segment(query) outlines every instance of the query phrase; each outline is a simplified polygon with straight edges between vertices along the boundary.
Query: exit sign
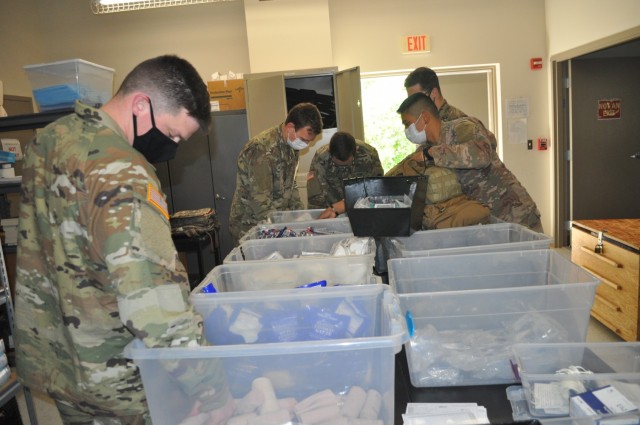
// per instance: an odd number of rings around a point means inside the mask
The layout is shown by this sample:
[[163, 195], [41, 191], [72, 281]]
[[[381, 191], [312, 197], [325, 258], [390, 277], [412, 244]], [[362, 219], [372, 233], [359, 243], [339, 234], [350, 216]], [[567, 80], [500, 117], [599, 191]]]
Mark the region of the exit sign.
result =
[[426, 53], [430, 52], [430, 39], [428, 35], [411, 35], [403, 36], [402, 41], [402, 54], [422, 53]]

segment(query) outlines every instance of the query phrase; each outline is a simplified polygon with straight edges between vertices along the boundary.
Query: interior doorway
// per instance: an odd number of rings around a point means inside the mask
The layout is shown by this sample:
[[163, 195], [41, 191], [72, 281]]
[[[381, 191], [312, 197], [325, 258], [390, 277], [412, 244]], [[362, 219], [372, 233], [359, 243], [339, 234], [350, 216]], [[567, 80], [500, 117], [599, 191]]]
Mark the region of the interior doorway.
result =
[[[404, 87], [404, 79], [413, 70], [400, 70], [387, 72], [362, 73], [362, 90], [364, 131], [365, 141], [377, 148], [385, 173], [416, 148], [406, 139], [401, 121], [396, 111], [398, 107], [406, 97], [406, 91]], [[498, 151], [500, 156], [502, 147], [500, 129], [499, 69], [499, 64], [489, 64], [487, 65], [472, 65], [456, 67], [446, 67], [432, 68], [438, 75], [443, 95], [448, 102], [466, 113], [481, 120], [489, 130], [495, 134], [499, 144]]]
[[[640, 143], [637, 138], [638, 128], [635, 118], [640, 107], [640, 83], [636, 77], [640, 72], [640, 31], [617, 36], [608, 41], [598, 41], [574, 54], [565, 54], [553, 62], [554, 94], [555, 184], [555, 246], [561, 247], [570, 245], [570, 224], [573, 219], [608, 218], [640, 218], [637, 193], [640, 176], [640, 160], [632, 158], [635, 152], [640, 151]], [[620, 116], [600, 117], [598, 110], [609, 101], [622, 107]]]

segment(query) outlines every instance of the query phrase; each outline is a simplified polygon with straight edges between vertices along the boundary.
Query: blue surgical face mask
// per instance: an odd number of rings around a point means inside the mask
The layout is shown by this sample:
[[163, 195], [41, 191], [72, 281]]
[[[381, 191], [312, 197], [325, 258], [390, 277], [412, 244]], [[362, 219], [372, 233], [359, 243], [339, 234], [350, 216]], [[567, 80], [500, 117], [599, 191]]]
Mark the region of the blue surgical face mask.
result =
[[286, 140], [288, 145], [296, 151], [304, 149], [308, 146], [308, 144], [302, 140], [296, 135], [295, 130], [294, 129], [294, 140], [290, 141], [288, 136], [287, 134]]
[[408, 128], [405, 129], [405, 134], [407, 139], [413, 143], [418, 145], [426, 143], [427, 139], [426, 132], [426, 125], [423, 130], [419, 132], [416, 127], [416, 123], [422, 119], [422, 115], [421, 114], [417, 121], [411, 124]]
[[146, 133], [142, 135], [137, 135], [137, 117], [133, 113], [133, 122], [134, 134], [133, 147], [141, 153], [146, 158], [148, 162], [154, 164], [170, 160], [174, 158], [179, 144], [164, 134], [156, 127], [153, 110], [150, 102], [149, 102], [152, 124], [152, 128]]

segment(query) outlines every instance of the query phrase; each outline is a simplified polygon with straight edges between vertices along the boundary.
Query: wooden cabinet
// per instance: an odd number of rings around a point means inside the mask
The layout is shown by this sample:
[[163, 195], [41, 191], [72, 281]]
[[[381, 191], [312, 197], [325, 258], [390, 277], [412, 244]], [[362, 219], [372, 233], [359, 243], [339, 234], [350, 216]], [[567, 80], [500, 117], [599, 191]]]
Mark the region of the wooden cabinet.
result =
[[573, 222], [571, 234], [571, 257], [573, 262], [583, 267], [602, 281], [597, 289], [591, 315], [628, 342], [640, 340], [639, 317], [640, 285], [640, 219], [610, 219], [608, 220], [577, 220]]

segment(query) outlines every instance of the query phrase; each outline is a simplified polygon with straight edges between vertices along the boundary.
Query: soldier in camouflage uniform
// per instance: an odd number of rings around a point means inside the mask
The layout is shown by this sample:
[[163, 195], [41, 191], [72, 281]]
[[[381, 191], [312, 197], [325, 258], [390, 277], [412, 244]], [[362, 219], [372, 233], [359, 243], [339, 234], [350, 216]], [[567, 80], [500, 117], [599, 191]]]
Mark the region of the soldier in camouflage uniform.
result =
[[[543, 231], [537, 206], [526, 190], [502, 162], [497, 155], [497, 142], [494, 135], [476, 118], [468, 117], [446, 122], [440, 121], [436, 106], [430, 98], [423, 93], [415, 93], [407, 98], [398, 109], [406, 129], [414, 125], [417, 132], [426, 134], [427, 144], [432, 146], [423, 150], [424, 160], [433, 160], [436, 166], [448, 168], [455, 170], [465, 195], [480, 202], [489, 208], [493, 216], [507, 222], [519, 223], [537, 232]], [[422, 127], [418, 129], [418, 121]]]
[[423, 175], [428, 177], [422, 223], [422, 230], [428, 230], [467, 226], [486, 223], [490, 217], [490, 211], [478, 201], [470, 199], [462, 193], [462, 188], [454, 171], [447, 168], [434, 166], [432, 162], [414, 158], [416, 154], [412, 153], [387, 172], [384, 176], [416, 176]]
[[335, 204], [344, 199], [343, 180], [349, 178], [382, 176], [384, 172], [376, 149], [372, 146], [354, 138], [351, 134], [344, 132], [336, 132], [331, 138], [329, 144], [319, 148], [313, 157], [307, 177], [308, 208], [335, 208]]
[[237, 242], [249, 230], [259, 222], [266, 219], [271, 212], [278, 211], [304, 209], [295, 180], [299, 158], [299, 151], [307, 147], [322, 131], [322, 121], [320, 113], [315, 104], [303, 103], [293, 106], [284, 122], [262, 132], [248, 141], [239, 154], [237, 162], [238, 166], [235, 191], [231, 207], [229, 225], [231, 234]]
[[[194, 346], [202, 343], [202, 320], [188, 303], [188, 279], [171, 239], [167, 205], [154, 167], [148, 163], [170, 159], [178, 143], [210, 124], [210, 105], [206, 86], [190, 63], [174, 56], [163, 56], [142, 62], [126, 78], [115, 96], [99, 110], [76, 102], [75, 112], [48, 125], [25, 149], [17, 258], [15, 344], [18, 377], [25, 386], [45, 391], [54, 399], [64, 424], [151, 424], [139, 371], [132, 361], [124, 357], [123, 348], [136, 337], [150, 347]], [[208, 414], [214, 424], [226, 420], [233, 406], [220, 362], [210, 362], [197, 372], [177, 364], [169, 365], [171, 373], [194, 403], [194, 414]]]
[[418, 67], [406, 77], [404, 84], [408, 96], [416, 93], [421, 92], [430, 97], [437, 107], [441, 121], [449, 121], [467, 116], [464, 112], [449, 104], [444, 98], [439, 84], [439, 80], [436, 73], [428, 67]]

